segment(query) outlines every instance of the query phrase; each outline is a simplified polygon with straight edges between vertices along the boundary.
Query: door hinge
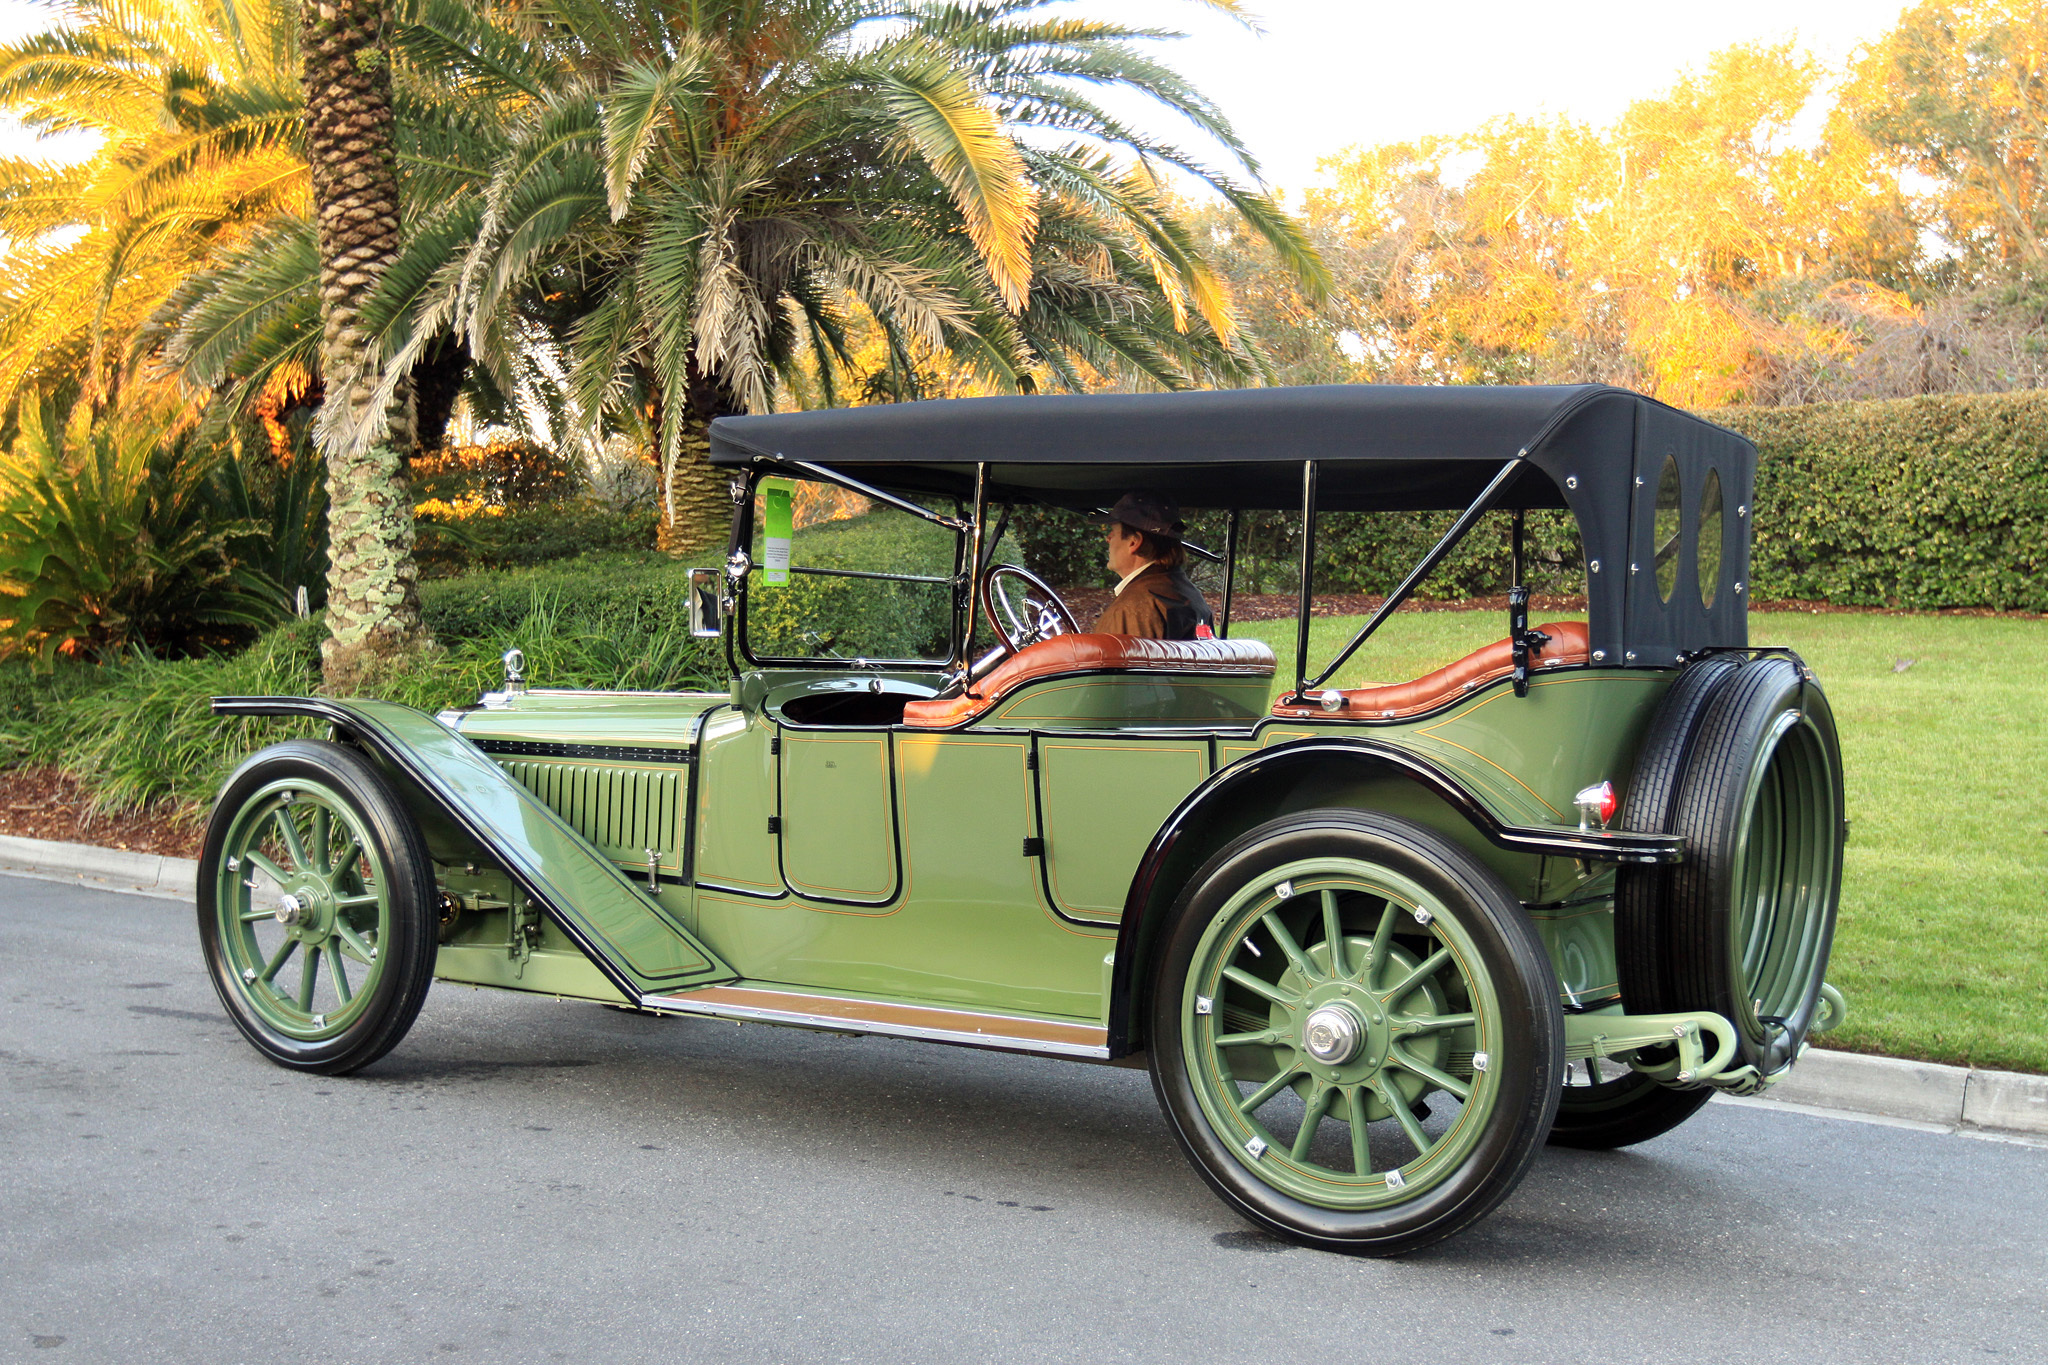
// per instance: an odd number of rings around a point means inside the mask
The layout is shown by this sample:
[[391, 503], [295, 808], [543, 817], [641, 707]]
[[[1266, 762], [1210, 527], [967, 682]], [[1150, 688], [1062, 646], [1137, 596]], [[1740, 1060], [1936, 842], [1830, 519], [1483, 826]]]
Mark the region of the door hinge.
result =
[[767, 832], [771, 835], [776, 835], [782, 833], [782, 821], [780, 817], [770, 816], [767, 821]]
[[781, 751], [780, 738], [779, 734], [771, 737], [770, 748], [771, 755], [779, 755]]
[[1029, 858], [1034, 857], [1042, 857], [1045, 851], [1043, 837], [1024, 837], [1022, 841], [1022, 856]]
[[1035, 750], [1027, 751], [1025, 762], [1027, 771], [1035, 771], [1039, 768], [1038, 755]]

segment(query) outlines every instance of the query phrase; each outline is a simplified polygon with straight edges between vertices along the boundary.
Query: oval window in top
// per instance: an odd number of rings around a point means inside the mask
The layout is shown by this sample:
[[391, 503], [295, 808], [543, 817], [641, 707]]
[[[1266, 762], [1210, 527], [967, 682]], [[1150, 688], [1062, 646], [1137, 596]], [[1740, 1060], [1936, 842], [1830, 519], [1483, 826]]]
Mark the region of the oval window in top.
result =
[[1721, 567], [1724, 531], [1722, 486], [1717, 469], [1709, 469], [1702, 497], [1696, 557], [1702, 606], [1711, 609], [1715, 599]]
[[1679, 564], [1682, 521], [1680, 472], [1674, 456], [1667, 455], [1659, 477], [1654, 520], [1654, 561], [1657, 589], [1660, 600], [1668, 603], [1674, 591]]

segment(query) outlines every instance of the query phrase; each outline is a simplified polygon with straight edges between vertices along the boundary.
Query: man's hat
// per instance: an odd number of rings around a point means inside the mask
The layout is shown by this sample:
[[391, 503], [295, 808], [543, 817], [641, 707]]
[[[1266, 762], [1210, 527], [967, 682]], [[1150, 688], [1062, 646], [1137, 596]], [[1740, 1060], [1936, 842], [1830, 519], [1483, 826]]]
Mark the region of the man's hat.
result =
[[1172, 500], [1149, 494], [1127, 493], [1105, 514], [1100, 515], [1095, 519], [1102, 524], [1120, 523], [1128, 528], [1176, 541], [1184, 538], [1186, 527], [1178, 507]]

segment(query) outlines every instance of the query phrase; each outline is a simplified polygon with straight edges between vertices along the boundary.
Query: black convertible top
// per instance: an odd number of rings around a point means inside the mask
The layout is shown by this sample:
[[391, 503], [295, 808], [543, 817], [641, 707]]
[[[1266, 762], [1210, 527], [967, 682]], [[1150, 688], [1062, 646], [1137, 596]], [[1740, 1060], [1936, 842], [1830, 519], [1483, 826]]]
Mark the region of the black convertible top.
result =
[[1456, 386], [1330, 385], [1174, 393], [1073, 395], [960, 399], [719, 419], [711, 427], [711, 461], [722, 466], [810, 462], [898, 492], [969, 496], [976, 462], [990, 465], [990, 495], [998, 501], [1022, 497], [1091, 510], [1134, 486], [1154, 489], [1192, 507], [1299, 507], [1302, 462], [1318, 462], [1318, 504], [1329, 510], [1463, 509], [1508, 460], [1523, 454], [1546, 478], [1520, 477], [1498, 504], [1565, 507], [1564, 482], [1575, 476], [1588, 485], [1625, 486], [1634, 470], [1636, 428], [1645, 409], [1738, 452], [1742, 438], [1632, 392], [1605, 386]]
[[1669, 666], [1690, 650], [1746, 644], [1747, 577], [1756, 450], [1738, 434], [1631, 391], [1605, 386], [1435, 386], [1333, 385], [1171, 393], [977, 398], [718, 419], [709, 432], [713, 464], [803, 476], [818, 468], [895, 493], [972, 499], [977, 465], [985, 465], [991, 502], [1037, 501], [1089, 512], [1109, 506], [1122, 491], [1155, 491], [1192, 508], [1300, 509], [1306, 464], [1314, 464], [1318, 511], [1466, 510], [1506, 471], [1486, 504], [1495, 508], [1568, 508], [1578, 524], [1586, 562], [1588, 607], [1595, 663]]

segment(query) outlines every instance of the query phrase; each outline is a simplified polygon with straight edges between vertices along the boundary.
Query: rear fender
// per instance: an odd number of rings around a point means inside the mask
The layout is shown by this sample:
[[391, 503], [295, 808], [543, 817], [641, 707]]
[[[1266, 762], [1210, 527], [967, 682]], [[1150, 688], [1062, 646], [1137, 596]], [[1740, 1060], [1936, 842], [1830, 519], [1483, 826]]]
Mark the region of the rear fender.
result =
[[310, 717], [328, 722], [380, 762], [399, 784], [436, 850], [473, 845], [517, 884], [629, 1000], [737, 978], [732, 970], [586, 840], [468, 740], [422, 712], [395, 703], [321, 698], [229, 697], [213, 700], [216, 714]]
[[1201, 865], [1231, 840], [1266, 821], [1299, 811], [1327, 807], [1374, 810], [1411, 819], [1463, 845], [1513, 885], [1528, 878], [1540, 857], [1553, 856], [1593, 862], [1671, 863], [1683, 858], [1683, 842], [1674, 836], [1505, 824], [1460, 780], [1413, 752], [1373, 740], [1336, 737], [1303, 740], [1266, 749], [1214, 774], [1175, 809], [1151, 841], [1132, 880], [1120, 926], [1112, 968], [1107, 1015], [1109, 1048], [1112, 1059], [1140, 1051], [1152, 953], [1179, 895]]

